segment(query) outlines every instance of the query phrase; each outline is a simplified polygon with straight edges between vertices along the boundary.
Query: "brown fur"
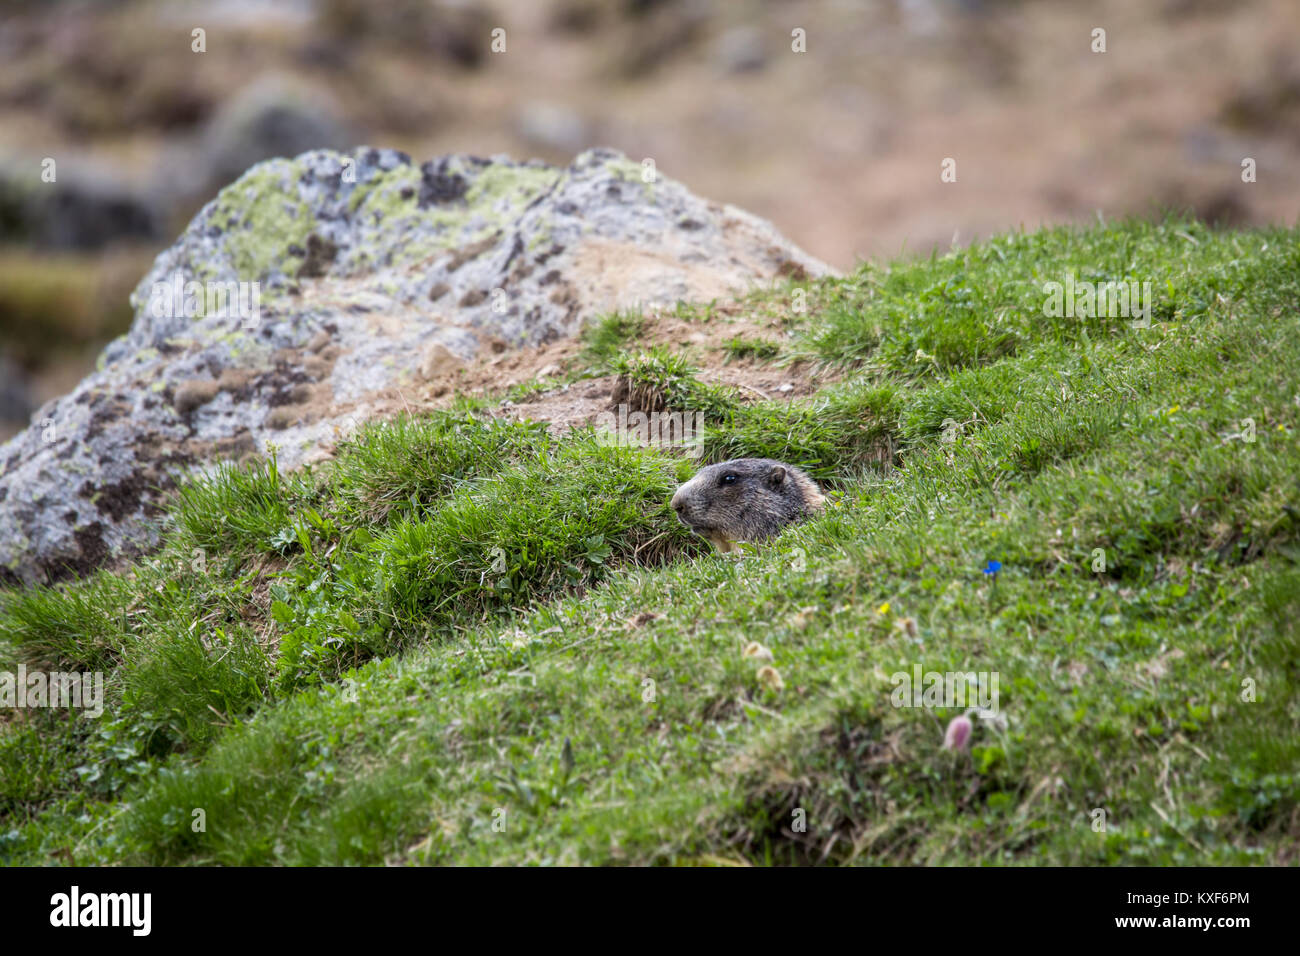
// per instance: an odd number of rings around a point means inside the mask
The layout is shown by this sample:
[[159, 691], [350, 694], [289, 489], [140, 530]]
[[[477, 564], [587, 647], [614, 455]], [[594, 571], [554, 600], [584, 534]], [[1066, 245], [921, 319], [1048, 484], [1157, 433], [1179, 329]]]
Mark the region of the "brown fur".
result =
[[797, 467], [776, 460], [745, 458], [704, 467], [689, 481], [680, 486], [672, 500], [672, 506], [682, 522], [722, 552], [733, 551], [737, 542], [759, 542], [776, 535], [788, 525], [813, 515], [823, 507], [824, 499], [816, 483]]

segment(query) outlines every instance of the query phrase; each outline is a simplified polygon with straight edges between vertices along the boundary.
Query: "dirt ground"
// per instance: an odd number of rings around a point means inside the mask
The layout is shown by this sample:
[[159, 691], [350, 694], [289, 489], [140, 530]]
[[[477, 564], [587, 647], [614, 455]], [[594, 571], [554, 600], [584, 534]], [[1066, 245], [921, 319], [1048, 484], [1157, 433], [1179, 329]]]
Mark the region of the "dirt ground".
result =
[[[626, 398], [620, 395], [617, 375], [571, 378], [587, 372], [591, 363], [580, 339], [562, 339], [543, 346], [507, 350], [502, 343], [489, 341], [479, 357], [430, 383], [392, 395], [378, 406], [380, 415], [448, 408], [459, 395], [498, 399], [490, 411], [499, 417], [544, 422], [555, 433], [608, 420]], [[736, 358], [725, 345], [734, 338], [779, 344], [784, 335], [780, 322], [749, 308], [742, 299], [718, 302], [708, 322], [692, 321], [664, 311], [648, 311], [637, 339], [638, 348], [667, 347], [685, 351], [703, 383], [725, 387], [739, 401], [803, 398], [839, 378], [838, 373], [815, 367], [809, 362], [775, 363], [752, 357]], [[512, 398], [500, 397], [517, 386], [531, 386]]]

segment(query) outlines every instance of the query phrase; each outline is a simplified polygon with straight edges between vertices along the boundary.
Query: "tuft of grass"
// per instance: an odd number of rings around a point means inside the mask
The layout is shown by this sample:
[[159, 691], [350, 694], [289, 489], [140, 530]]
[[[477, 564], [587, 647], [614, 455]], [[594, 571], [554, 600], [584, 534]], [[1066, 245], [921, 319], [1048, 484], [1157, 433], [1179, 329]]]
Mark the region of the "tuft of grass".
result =
[[818, 481], [836, 483], [859, 475], [864, 469], [882, 470], [893, 466], [900, 398], [897, 388], [859, 381], [823, 390], [811, 399], [798, 402], [763, 402], [736, 408], [727, 422], [711, 430], [705, 441], [705, 458], [710, 462], [742, 457], [764, 457], [787, 461], [804, 469]]
[[106, 667], [122, 659], [129, 637], [128, 609], [133, 596], [129, 582], [115, 573], [100, 571], [84, 581], [53, 587], [11, 591], [3, 604], [0, 632], [22, 662], [52, 670], [94, 670]]
[[121, 710], [131, 716], [145, 753], [160, 754], [189, 749], [201, 751], [235, 720], [248, 715], [267, 699], [270, 682], [270, 667], [266, 651], [246, 626], [153, 630], [138, 642], [119, 676], [123, 683]]
[[382, 521], [393, 509], [422, 510], [446, 496], [467, 479], [489, 475], [552, 444], [544, 425], [530, 422], [508, 422], [480, 415], [452, 413], [420, 419], [404, 414], [388, 421], [365, 423], [355, 437], [341, 445], [333, 477], [346, 500], [369, 521]]
[[210, 554], [237, 553], [241, 555], [283, 553], [297, 546], [296, 538], [291, 532], [290, 514], [296, 501], [308, 499], [311, 495], [310, 479], [306, 474], [285, 476], [279, 471], [275, 457], [244, 466], [222, 463], [210, 474], [195, 476], [179, 484], [176, 522], [194, 546]]
[[627, 403], [630, 412], [653, 413], [667, 411], [701, 413], [712, 419], [723, 418], [736, 407], [736, 400], [723, 388], [700, 382], [696, 376], [699, 372], [685, 357], [662, 348], [655, 348], [628, 356], [620, 356], [611, 361], [610, 368], [619, 377], [613, 396], [614, 403]]
[[527, 464], [468, 487], [427, 518], [400, 521], [374, 543], [375, 561], [383, 576], [374, 602], [387, 623], [402, 631], [434, 633], [449, 623], [475, 620], [491, 609], [526, 606], [551, 596], [585, 588], [605, 578], [611, 570], [628, 563], [655, 565], [683, 549], [692, 540], [675, 520], [667, 504], [676, 483], [671, 464], [652, 450], [605, 444], [589, 432], [541, 454]]
[[781, 348], [780, 344], [774, 341], [734, 336], [723, 343], [723, 347], [728, 360], [734, 360], [755, 359], [761, 361], [770, 361], [774, 359], [780, 354]]
[[584, 328], [581, 335], [584, 346], [582, 356], [584, 362], [593, 369], [603, 369], [610, 366], [621, 354], [632, 347], [645, 328], [646, 320], [637, 311], [619, 310], [594, 319]]
[[[58, 798], [72, 795], [76, 791], [77, 779], [74, 769], [82, 756], [74, 720], [61, 715], [38, 712], [23, 721], [15, 721], [0, 737], [0, 769], [3, 773], [4, 786], [0, 796], [0, 814], [10, 818], [27, 816], [30, 811]], [[0, 861], [5, 858], [4, 837], [0, 835]]]

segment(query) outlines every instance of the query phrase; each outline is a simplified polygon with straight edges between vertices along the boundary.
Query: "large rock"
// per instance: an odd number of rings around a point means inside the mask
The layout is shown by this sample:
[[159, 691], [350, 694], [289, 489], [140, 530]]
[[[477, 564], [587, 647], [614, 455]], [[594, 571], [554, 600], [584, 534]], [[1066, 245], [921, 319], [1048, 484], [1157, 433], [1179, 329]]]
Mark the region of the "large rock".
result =
[[96, 370], [70, 394], [37, 410], [31, 427], [0, 449], [0, 579], [30, 583], [84, 572], [120, 555], [132, 555], [157, 543], [159, 504], [175, 470], [275, 451], [287, 467], [330, 454], [338, 437], [366, 418], [390, 413], [436, 388], [453, 388], [457, 367], [483, 347], [541, 342], [575, 333], [585, 319], [621, 307], [713, 298], [778, 275], [830, 271], [780, 237], [769, 224], [740, 210], [701, 199], [670, 179], [644, 182], [642, 166], [608, 149], [587, 151], [566, 168], [453, 155], [417, 166], [399, 152], [363, 148], [348, 156], [324, 150], [258, 164], [209, 203], [139, 285], [131, 300], [136, 313], [130, 332], [106, 347]]

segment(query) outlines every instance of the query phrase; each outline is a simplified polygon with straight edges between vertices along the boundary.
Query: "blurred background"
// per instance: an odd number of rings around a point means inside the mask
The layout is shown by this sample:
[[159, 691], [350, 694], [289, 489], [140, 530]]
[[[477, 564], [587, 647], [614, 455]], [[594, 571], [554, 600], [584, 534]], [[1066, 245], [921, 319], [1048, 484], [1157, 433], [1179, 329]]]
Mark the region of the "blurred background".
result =
[[[411, 0], [0, 0], [0, 440], [20, 429], [40, 403], [66, 391], [92, 367], [99, 347], [130, 325], [127, 295], [153, 259], [217, 191], [257, 160], [323, 146], [392, 145], [419, 161], [451, 151], [566, 162], [589, 145], [610, 145], [715, 199], [731, 202], [764, 217], [803, 248], [843, 270], [860, 259], [922, 254], [1011, 228], [1185, 208], [1221, 224], [1294, 223], [1300, 213], [1300, 2], [1290, 0]], [[957, 160], [957, 183], [939, 182], [944, 157]], [[1258, 182], [1241, 182], [1242, 158], [1256, 160]], [[56, 160], [57, 182], [41, 182], [41, 161]], [[505, 29], [506, 52], [491, 53], [491, 33]], [[1106, 53], [1093, 53], [1092, 30], [1106, 30]], [[790, 49], [795, 28], [806, 32], [806, 53]], [[194, 28], [205, 30], [206, 52], [192, 51]]]

